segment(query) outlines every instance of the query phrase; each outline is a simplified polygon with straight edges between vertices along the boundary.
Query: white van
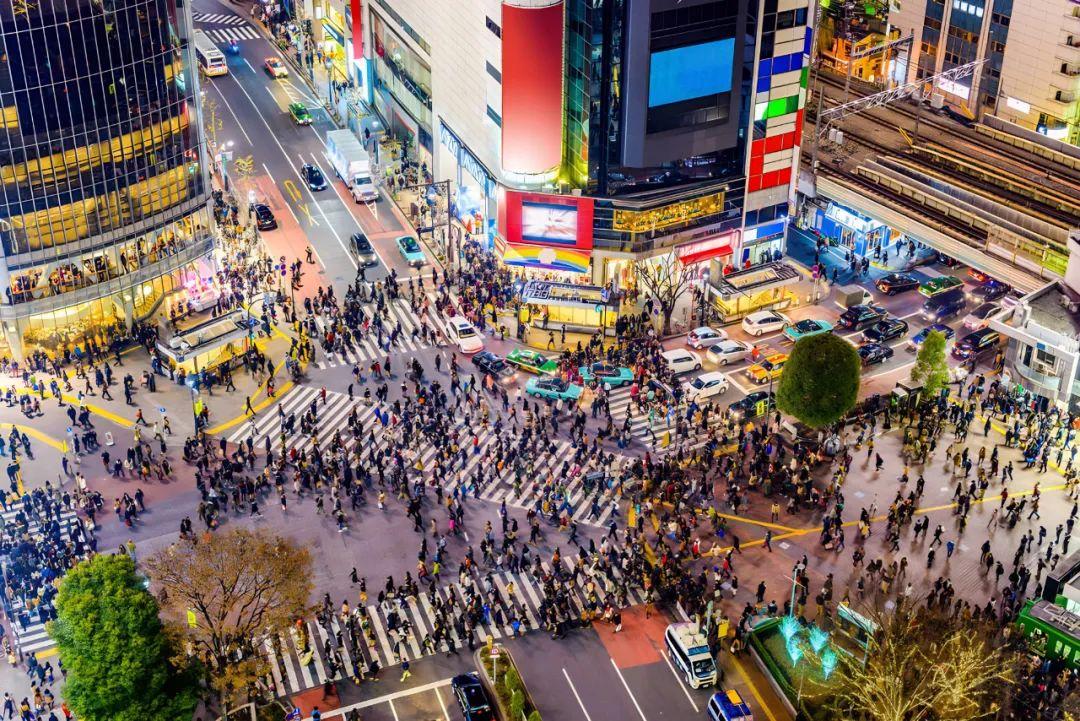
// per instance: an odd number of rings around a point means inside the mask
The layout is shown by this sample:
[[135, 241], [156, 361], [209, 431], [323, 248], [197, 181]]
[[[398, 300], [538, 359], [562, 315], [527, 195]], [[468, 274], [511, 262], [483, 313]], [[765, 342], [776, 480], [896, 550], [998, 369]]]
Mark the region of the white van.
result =
[[717, 668], [709, 648], [707, 640], [696, 624], [684, 622], [670, 624], [665, 631], [665, 639], [671, 660], [681, 673], [687, 684], [694, 689], [714, 685], [718, 678]]

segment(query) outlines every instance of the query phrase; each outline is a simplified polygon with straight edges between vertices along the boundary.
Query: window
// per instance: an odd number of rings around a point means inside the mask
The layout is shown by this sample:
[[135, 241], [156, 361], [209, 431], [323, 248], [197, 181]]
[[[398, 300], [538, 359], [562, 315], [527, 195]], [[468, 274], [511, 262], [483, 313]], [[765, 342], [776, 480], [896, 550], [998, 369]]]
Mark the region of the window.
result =
[[490, 62], [486, 62], [486, 68], [488, 75], [501, 84], [501, 75], [500, 71], [493, 66]]
[[486, 111], [488, 118], [492, 120], [497, 126], [502, 127], [502, 123], [501, 116], [493, 109], [489, 106], [487, 106]]
[[497, 37], [501, 38], [501, 27], [493, 20], [489, 17], [486, 17], [485, 20], [487, 29], [493, 33]]

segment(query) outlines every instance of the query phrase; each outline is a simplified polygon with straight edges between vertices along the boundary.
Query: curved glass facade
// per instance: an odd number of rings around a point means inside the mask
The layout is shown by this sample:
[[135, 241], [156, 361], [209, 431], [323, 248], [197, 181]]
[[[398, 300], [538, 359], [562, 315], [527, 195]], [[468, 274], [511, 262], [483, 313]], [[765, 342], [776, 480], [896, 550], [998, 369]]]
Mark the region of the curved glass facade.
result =
[[190, 22], [181, 0], [15, 0], [0, 7], [0, 243], [4, 257], [0, 280], [5, 289], [0, 304], [4, 335], [16, 356], [22, 340], [54, 351], [150, 313], [162, 296], [177, 287], [176, 275], [213, 248], [207, 204], [209, 187], [202, 160], [201, 134], [189, 46]]

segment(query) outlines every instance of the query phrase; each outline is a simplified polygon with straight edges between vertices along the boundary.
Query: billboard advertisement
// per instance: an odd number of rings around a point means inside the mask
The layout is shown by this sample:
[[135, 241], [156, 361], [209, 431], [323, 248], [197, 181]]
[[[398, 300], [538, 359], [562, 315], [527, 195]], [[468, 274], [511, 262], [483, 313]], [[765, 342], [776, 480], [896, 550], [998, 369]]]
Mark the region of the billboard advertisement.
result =
[[509, 173], [535, 175], [547, 173], [560, 165], [562, 157], [562, 111], [564, 10], [562, 0], [558, 0], [544, 7], [518, 7], [508, 0], [502, 5], [502, 116], [502, 168]]
[[504, 190], [499, 205], [499, 233], [508, 244], [529, 244], [537, 246], [563, 248], [581, 251], [591, 251], [593, 242], [593, 200], [586, 197], [528, 193]]

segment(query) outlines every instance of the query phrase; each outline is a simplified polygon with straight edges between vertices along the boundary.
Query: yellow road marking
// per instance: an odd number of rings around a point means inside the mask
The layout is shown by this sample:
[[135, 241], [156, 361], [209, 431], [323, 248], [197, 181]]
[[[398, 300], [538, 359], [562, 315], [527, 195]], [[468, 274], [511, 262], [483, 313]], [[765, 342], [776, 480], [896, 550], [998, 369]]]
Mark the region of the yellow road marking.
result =
[[5, 432], [13, 427], [18, 428], [21, 433], [25, 433], [29, 436], [34, 438], [58, 450], [62, 453], [67, 452], [67, 445], [65, 441], [59, 441], [46, 434], [41, 431], [26, 425], [3, 422], [0, 427], [5, 427]]
[[776, 718], [757, 689], [755, 684], [751, 681], [740, 660], [737, 655], [730, 655], [735, 665], [737, 671], [741, 679], [750, 689], [756, 701], [770, 721], [776, 721]]
[[301, 200], [302, 195], [294, 182], [290, 179], [286, 179], [283, 183], [286, 191], [293, 201], [297, 203]]

